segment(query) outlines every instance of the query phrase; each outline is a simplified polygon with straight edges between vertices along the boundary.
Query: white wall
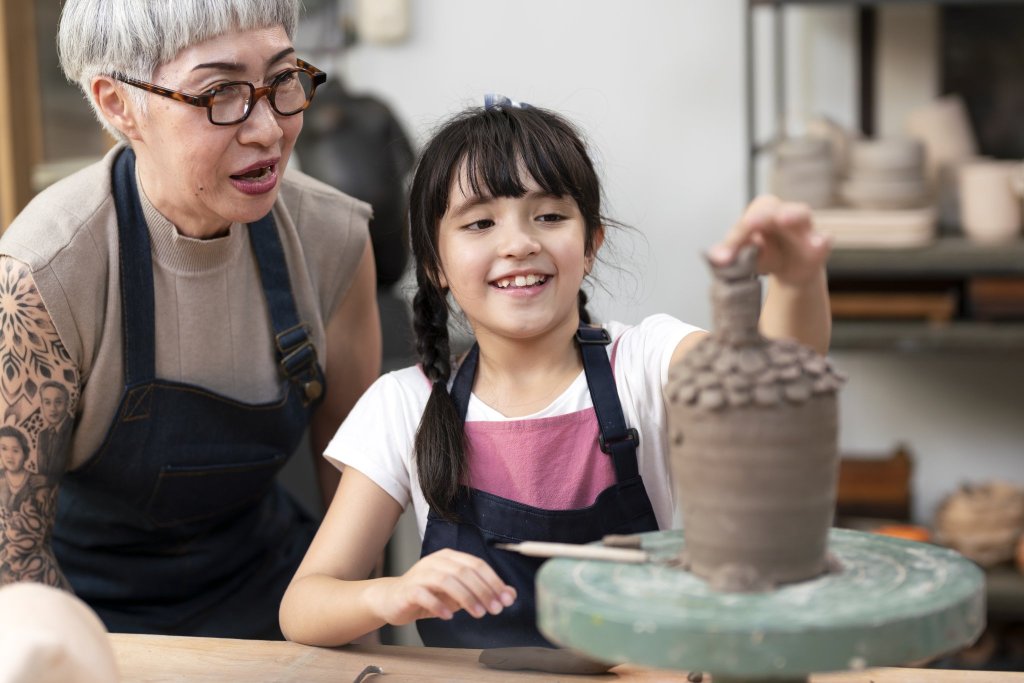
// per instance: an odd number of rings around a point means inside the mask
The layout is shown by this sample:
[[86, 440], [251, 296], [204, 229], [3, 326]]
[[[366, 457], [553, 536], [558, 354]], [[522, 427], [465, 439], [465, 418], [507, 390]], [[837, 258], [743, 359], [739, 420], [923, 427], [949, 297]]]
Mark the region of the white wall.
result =
[[[644, 239], [617, 234], [619, 265], [638, 274], [635, 280], [606, 268], [598, 273], [615, 296], [598, 295], [596, 309], [601, 317], [631, 321], [660, 310], [701, 325], [709, 325], [708, 276], [698, 254], [726, 231], [744, 204], [743, 2], [739, 0], [411, 0], [412, 32], [408, 41], [396, 46], [361, 45], [349, 50], [342, 68], [351, 89], [373, 92], [388, 101], [419, 140], [445, 116], [493, 91], [561, 111], [583, 127], [596, 147], [612, 215], [638, 229]], [[834, 355], [851, 379], [841, 397], [842, 449], [848, 451], [883, 453], [905, 440], [916, 456], [916, 517], [928, 522], [938, 498], [961, 481], [1003, 477], [1020, 482], [1024, 420], [1020, 420], [1015, 390], [1024, 380], [1024, 357], [932, 356], [843, 352]], [[850, 126], [856, 119], [854, 13], [848, 8], [791, 10], [787, 19], [791, 118], [796, 129], [808, 114], [825, 113]], [[886, 63], [880, 82], [883, 132], [894, 133], [902, 111], [934, 85], [933, 60], [917, 56], [904, 65]], [[906, 50], [906, 25], [934, 25], [934, 15], [908, 16], [907, 12], [929, 12], [928, 8], [901, 8], [899, 15], [883, 14], [881, 54], [887, 59]], [[767, 72], [769, 20], [758, 17], [760, 71]], [[770, 130], [769, 80], [761, 74], [761, 131]]]

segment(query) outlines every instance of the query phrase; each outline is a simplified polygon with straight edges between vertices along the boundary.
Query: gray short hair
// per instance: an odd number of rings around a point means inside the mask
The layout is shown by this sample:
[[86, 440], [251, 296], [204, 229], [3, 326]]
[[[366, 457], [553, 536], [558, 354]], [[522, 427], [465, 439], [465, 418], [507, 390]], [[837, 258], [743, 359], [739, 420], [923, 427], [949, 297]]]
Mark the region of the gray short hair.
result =
[[[118, 73], [149, 82], [157, 67], [174, 59], [181, 50], [234, 30], [249, 30], [281, 25], [290, 39], [294, 36], [300, 8], [299, 0], [65, 0], [61, 16], [57, 41], [61, 66], [68, 80], [77, 83], [92, 106], [100, 123], [117, 139], [124, 141], [124, 137], [104, 119], [91, 95], [90, 86], [94, 76]], [[128, 87], [137, 103], [143, 108], [146, 92]]]

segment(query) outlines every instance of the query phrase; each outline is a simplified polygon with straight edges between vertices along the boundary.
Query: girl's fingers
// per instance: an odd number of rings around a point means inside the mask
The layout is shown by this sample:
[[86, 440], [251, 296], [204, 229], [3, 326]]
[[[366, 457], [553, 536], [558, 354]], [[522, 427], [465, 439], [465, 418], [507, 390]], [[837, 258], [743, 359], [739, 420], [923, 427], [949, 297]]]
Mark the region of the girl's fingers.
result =
[[410, 602], [428, 614], [426, 615], [448, 620], [452, 618], [457, 607], [439, 596], [423, 586], [420, 586], [415, 589], [410, 597]]
[[[497, 602], [497, 612], [502, 607], [510, 606], [514, 602], [516, 595], [515, 589], [504, 582], [497, 574], [492, 567], [482, 560], [472, 555], [461, 553], [454, 559], [472, 572], [473, 582], [480, 581], [478, 595], [488, 600], [485, 604]], [[489, 605], [489, 610], [496, 613], [493, 609], [494, 605]]]

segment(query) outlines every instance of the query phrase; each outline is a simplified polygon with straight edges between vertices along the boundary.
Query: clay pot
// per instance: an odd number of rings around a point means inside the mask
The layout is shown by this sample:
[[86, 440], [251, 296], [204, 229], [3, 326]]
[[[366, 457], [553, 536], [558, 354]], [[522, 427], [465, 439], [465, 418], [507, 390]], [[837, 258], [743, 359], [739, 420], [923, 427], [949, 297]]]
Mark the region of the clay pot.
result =
[[1024, 489], [1008, 483], [996, 481], [978, 485], [964, 485], [944, 499], [940, 504], [936, 516], [936, 536], [939, 542], [953, 548], [981, 566], [991, 567], [1015, 558], [1018, 540], [1024, 531]]
[[968, 162], [959, 168], [959, 185], [961, 226], [966, 236], [972, 240], [987, 243], [1001, 243], [1016, 240], [1020, 233], [1022, 218], [1021, 193], [1023, 165], [1019, 162], [988, 160]]
[[838, 462], [836, 393], [843, 381], [823, 356], [795, 342], [767, 340], [757, 331], [762, 289], [755, 273], [756, 249], [747, 248], [730, 267], [714, 268], [712, 291], [715, 329], [672, 370], [667, 389], [673, 478], [684, 515], [685, 550], [684, 565], [719, 591], [766, 591], [781, 583], [809, 579], [827, 571], [827, 536], [834, 515]]

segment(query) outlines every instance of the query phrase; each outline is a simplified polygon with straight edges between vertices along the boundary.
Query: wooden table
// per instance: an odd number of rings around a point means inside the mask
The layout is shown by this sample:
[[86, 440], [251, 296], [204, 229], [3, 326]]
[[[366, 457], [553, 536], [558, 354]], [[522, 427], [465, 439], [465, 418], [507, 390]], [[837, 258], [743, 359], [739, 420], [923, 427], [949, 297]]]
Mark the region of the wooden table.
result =
[[[367, 678], [365, 683], [395, 683], [403, 681], [503, 681], [558, 680], [571, 682], [597, 681], [686, 683], [685, 673], [659, 671], [624, 665], [612, 670], [617, 676], [557, 676], [539, 673], [494, 671], [477, 664], [478, 650], [385, 646], [350, 646], [334, 649], [316, 648], [285, 642], [252, 641], [141, 635], [112, 634], [112, 641], [124, 683], [350, 683], [366, 665], [381, 666], [385, 674]], [[1024, 673], [975, 672], [898, 668], [877, 668], [856, 672], [813, 675], [811, 683], [1024, 683]]]

